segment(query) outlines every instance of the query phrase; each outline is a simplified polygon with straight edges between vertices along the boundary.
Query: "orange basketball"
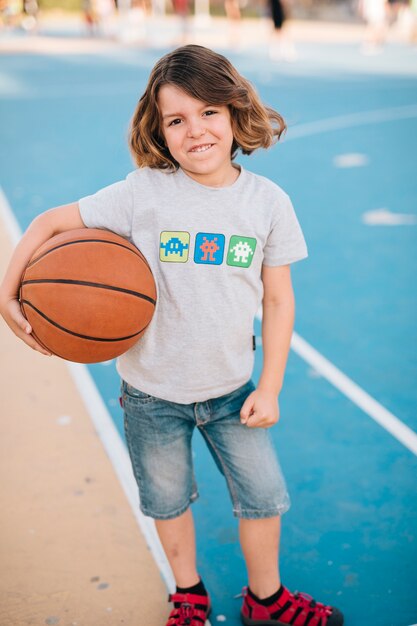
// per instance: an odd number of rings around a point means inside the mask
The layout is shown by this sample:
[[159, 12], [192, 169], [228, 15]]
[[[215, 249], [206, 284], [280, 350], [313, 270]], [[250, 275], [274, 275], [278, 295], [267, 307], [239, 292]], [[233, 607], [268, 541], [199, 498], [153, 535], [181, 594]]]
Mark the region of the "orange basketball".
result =
[[20, 291], [20, 301], [23, 313], [31, 325], [36, 340], [54, 354], [70, 361], [90, 363], [111, 359], [125, 352], [141, 337], [151, 320], [156, 303], [156, 287], [151, 270], [143, 254], [127, 240], [109, 231], [85, 228], [65, 232], [53, 237], [42, 245], [32, 257], [22, 277]]

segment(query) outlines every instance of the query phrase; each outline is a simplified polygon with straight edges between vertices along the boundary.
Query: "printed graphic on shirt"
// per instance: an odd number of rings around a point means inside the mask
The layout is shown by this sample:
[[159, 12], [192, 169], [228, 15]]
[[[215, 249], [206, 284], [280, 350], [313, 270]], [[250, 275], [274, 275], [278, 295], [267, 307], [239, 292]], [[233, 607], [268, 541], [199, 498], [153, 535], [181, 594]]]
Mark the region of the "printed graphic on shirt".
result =
[[243, 267], [247, 268], [250, 267], [256, 247], [256, 239], [251, 237], [239, 236], [235, 235], [231, 237], [228, 248], [227, 259], [227, 264], [233, 266]]
[[194, 262], [200, 264], [220, 265], [223, 261], [225, 242], [225, 235], [218, 233], [198, 233], [196, 236], [194, 258]]
[[188, 261], [190, 242], [190, 235], [188, 232], [180, 231], [162, 231], [160, 238], [160, 260], [165, 262], [184, 263]]

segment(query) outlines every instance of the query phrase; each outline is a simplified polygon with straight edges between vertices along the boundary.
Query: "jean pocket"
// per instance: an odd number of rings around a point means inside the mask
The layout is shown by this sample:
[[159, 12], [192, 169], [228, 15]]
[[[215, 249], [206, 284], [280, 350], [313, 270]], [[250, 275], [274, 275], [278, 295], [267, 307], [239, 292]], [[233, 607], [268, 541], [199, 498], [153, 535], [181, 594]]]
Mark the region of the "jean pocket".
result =
[[148, 401], [156, 399], [151, 395], [144, 392], [136, 388], [125, 381], [123, 381], [122, 386], [123, 395], [130, 399], [139, 400], [144, 400]]

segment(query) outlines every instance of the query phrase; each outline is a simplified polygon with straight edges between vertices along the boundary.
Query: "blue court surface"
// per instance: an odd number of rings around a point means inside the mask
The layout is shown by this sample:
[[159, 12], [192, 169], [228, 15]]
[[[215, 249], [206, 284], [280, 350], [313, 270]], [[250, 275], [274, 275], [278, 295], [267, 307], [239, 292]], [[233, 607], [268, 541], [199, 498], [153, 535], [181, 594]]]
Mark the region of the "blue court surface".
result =
[[[343, 609], [347, 626], [407, 626], [417, 623], [417, 333], [416, 329], [417, 185], [415, 154], [417, 131], [417, 49], [392, 43], [377, 57], [362, 57], [356, 44], [309, 44], [298, 45], [299, 59], [294, 63], [271, 62], [262, 46], [228, 54], [240, 70], [256, 85], [264, 100], [282, 113], [290, 126], [285, 140], [275, 148], [239, 160], [248, 168], [272, 178], [291, 195], [309, 247], [309, 259], [292, 267], [297, 302], [296, 335], [329, 361], [321, 369], [296, 342], [289, 358], [284, 389], [280, 398], [281, 420], [272, 432], [292, 497], [292, 507], [283, 520], [281, 567], [284, 583]], [[152, 65], [166, 49], [137, 49], [131, 47], [98, 54], [2, 54], [0, 60], [1, 161], [0, 183], [21, 227], [25, 228], [36, 214], [50, 207], [76, 200], [124, 177], [133, 168], [126, 141], [129, 120]], [[196, 471], [201, 497], [193, 507], [197, 528], [200, 571], [215, 602], [211, 623], [239, 624], [240, 599], [234, 598], [246, 583], [245, 568], [238, 544], [237, 521], [233, 518], [226, 487], [198, 433], [194, 437]], [[119, 381], [112, 363], [94, 365], [89, 370], [122, 436], [122, 415], [118, 403]], [[254, 326], [258, 340], [254, 381], [259, 377], [262, 361], [259, 319]], [[335, 379], [326, 374], [328, 367], [337, 367]], [[353, 394], [347, 392], [351, 380], [359, 386]], [[363, 391], [369, 394], [364, 406], [359, 399]]]

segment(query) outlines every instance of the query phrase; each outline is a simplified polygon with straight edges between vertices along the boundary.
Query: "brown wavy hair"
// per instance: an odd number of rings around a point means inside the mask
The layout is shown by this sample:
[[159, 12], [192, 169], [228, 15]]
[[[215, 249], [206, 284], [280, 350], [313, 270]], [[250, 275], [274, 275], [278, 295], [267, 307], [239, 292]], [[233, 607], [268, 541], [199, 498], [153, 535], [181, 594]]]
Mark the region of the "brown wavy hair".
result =
[[160, 111], [158, 105], [158, 91], [164, 85], [173, 85], [182, 90], [190, 96], [210, 105], [227, 105], [229, 108], [234, 139], [231, 150], [231, 159], [235, 157], [239, 149], [245, 154], [250, 154], [258, 148], [267, 148], [277, 141], [286, 129], [286, 125], [281, 115], [271, 108], [263, 104], [254, 88], [234, 67], [225, 57], [205, 47], [197, 45], [185, 45], [167, 54], [158, 61], [151, 72], [146, 89], [139, 101], [131, 122], [129, 137], [130, 148], [135, 161], [139, 167], [177, 170], [179, 165], [171, 155], [165, 143], [163, 136]]

